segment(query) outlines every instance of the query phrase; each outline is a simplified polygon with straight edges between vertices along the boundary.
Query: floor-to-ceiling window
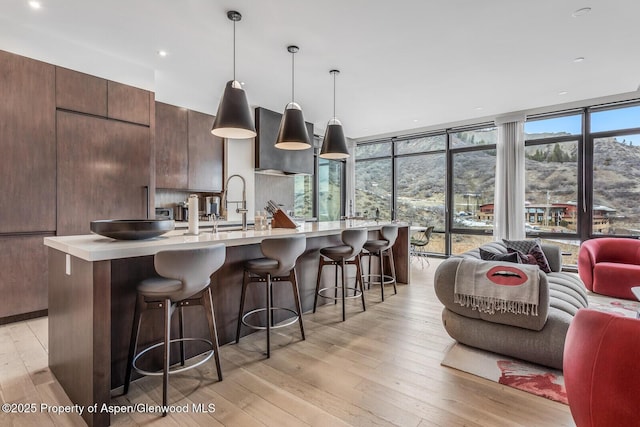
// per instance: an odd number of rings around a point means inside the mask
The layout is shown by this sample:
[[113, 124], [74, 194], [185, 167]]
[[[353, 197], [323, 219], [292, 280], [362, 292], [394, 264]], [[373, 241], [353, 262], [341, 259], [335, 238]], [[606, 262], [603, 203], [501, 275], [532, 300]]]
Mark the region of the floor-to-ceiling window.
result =
[[318, 148], [322, 143], [316, 139], [316, 145], [314, 149], [315, 175], [298, 175], [294, 176], [294, 215], [299, 218], [311, 219], [315, 218], [319, 221], [339, 221], [344, 214], [345, 174], [345, 160], [329, 160], [318, 157]]
[[318, 158], [318, 179], [317, 183], [318, 187], [318, 217], [319, 221], [336, 221], [340, 219], [344, 212], [343, 205], [343, 197], [342, 197], [344, 185], [344, 161], [330, 160]]
[[395, 141], [395, 174], [396, 190], [395, 203], [396, 219], [407, 222], [414, 227], [414, 231], [418, 232], [422, 228], [433, 226], [434, 230], [427, 248], [430, 252], [445, 253], [446, 207], [446, 147], [447, 137], [446, 133], [435, 134]]
[[392, 198], [393, 176], [392, 141], [375, 142], [356, 146], [356, 177], [355, 184], [356, 198], [355, 215], [367, 218], [377, 218], [381, 220], [390, 220], [392, 216]]
[[[528, 116], [525, 125], [525, 230], [528, 237], [540, 237], [544, 242], [561, 246], [564, 265], [576, 265], [580, 242], [589, 238], [603, 236], [640, 236], [640, 152], [640, 100], [631, 102], [580, 108], [541, 115]], [[428, 251], [449, 254], [459, 253], [493, 240], [493, 228], [497, 129], [490, 124], [460, 129], [450, 129], [434, 133], [366, 142], [358, 145], [356, 152], [356, 214], [372, 218], [377, 208], [382, 219], [390, 218], [393, 213], [397, 219], [419, 226], [433, 225], [440, 233], [441, 241], [430, 246]]]
[[559, 115], [543, 116], [528, 120], [525, 124], [525, 166], [526, 170], [525, 199], [525, 231], [529, 237], [540, 237], [544, 243], [559, 245], [564, 255], [563, 264], [576, 265], [580, 241], [579, 236], [580, 227], [579, 214], [579, 159], [582, 148], [583, 111], [572, 111]]
[[493, 126], [481, 126], [483, 127], [453, 131], [449, 133], [449, 143], [451, 159], [450, 215], [451, 227], [451, 254], [458, 254], [479, 246], [492, 240], [493, 226], [493, 210], [495, 181], [497, 129]]
[[609, 235], [614, 236], [640, 236], [640, 104], [628, 106], [610, 106], [590, 109], [590, 118], [589, 152], [592, 156], [592, 192], [591, 196], [592, 208], [590, 214], [591, 236]]

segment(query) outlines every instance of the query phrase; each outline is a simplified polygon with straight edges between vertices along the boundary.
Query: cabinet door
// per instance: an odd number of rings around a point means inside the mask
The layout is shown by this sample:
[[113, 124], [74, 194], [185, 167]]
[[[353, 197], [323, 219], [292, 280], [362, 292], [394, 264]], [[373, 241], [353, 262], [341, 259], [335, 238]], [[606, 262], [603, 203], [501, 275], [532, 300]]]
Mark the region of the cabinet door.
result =
[[58, 108], [106, 117], [107, 113], [107, 80], [97, 77], [79, 72], [60, 67], [56, 67], [56, 107]]
[[183, 189], [188, 189], [188, 169], [189, 165], [188, 152], [188, 140], [187, 109], [181, 108], [156, 101], [156, 126], [155, 130], [156, 152], [155, 158], [156, 172], [156, 187], [160, 188]]
[[90, 221], [101, 219], [125, 219], [146, 218], [150, 177], [150, 131], [148, 127], [73, 113], [57, 111], [58, 166], [58, 202], [57, 235], [84, 234], [90, 233]]
[[150, 125], [150, 105], [152, 97], [148, 91], [116, 82], [108, 81], [108, 106], [107, 117], [148, 126]]
[[0, 318], [39, 311], [48, 307], [47, 278], [48, 267], [46, 249], [43, 243], [43, 235], [31, 236], [0, 236], [0, 272], [0, 294], [2, 298], [0, 302]]
[[0, 158], [0, 168], [3, 177], [0, 181], [0, 233], [43, 231], [55, 231], [55, 206], [56, 156], [55, 125], [55, 68], [48, 64], [5, 52], [0, 51], [0, 147], [2, 151]]
[[188, 110], [188, 129], [189, 185], [189, 189], [193, 190], [214, 191], [218, 192], [222, 190], [223, 171], [223, 140], [211, 134], [211, 128], [214, 120], [214, 116], [194, 111]]

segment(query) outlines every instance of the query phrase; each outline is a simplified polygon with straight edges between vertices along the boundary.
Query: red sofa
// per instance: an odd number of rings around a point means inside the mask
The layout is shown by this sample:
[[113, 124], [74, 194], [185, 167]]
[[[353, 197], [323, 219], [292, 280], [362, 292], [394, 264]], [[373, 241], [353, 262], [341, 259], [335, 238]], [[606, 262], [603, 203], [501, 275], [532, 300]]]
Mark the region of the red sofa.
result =
[[640, 351], [640, 320], [588, 309], [580, 309], [574, 318], [568, 330], [563, 354], [563, 371], [566, 391], [571, 412], [577, 427], [620, 426], [640, 426], [640, 373], [638, 355]]
[[640, 285], [640, 240], [628, 238], [597, 238], [583, 242], [579, 250], [578, 265], [578, 272], [587, 289], [599, 294], [635, 300], [630, 288]]

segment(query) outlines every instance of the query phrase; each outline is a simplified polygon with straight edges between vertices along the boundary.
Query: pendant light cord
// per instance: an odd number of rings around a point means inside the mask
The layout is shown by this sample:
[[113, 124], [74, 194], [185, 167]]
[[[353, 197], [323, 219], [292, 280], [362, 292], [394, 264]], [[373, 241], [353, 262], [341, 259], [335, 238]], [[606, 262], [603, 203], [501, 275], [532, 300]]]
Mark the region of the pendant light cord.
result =
[[336, 73], [334, 71], [333, 76], [333, 118], [336, 118]]
[[292, 103], [295, 102], [295, 89], [294, 85], [295, 79], [295, 68], [294, 64], [295, 52], [291, 52], [292, 54]]
[[237, 21], [233, 20], [233, 81], [237, 80], [236, 79], [236, 22]]

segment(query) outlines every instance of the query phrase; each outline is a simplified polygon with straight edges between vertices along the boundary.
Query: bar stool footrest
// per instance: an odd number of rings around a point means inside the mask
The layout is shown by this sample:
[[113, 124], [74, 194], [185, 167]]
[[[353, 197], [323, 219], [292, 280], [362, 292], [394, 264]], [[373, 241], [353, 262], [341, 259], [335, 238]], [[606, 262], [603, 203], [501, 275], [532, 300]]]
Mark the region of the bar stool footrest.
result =
[[[186, 371], [197, 367], [208, 361], [214, 354], [214, 347], [212, 341], [202, 338], [178, 338], [176, 339], [171, 339], [170, 343], [189, 341], [197, 341], [207, 343], [211, 348], [205, 352], [199, 355], [206, 354], [205, 358], [191, 365], [173, 369], [169, 369], [169, 375]], [[164, 342], [160, 342], [146, 348], [137, 354], [134, 358], [132, 364], [132, 368], [139, 373], [146, 376], [158, 376], [163, 375], [163, 371], [147, 371], [137, 367], [136, 363], [139, 358], [149, 351], [155, 348], [164, 346]]]
[[[379, 280], [375, 281], [371, 281], [371, 278], [379, 278], [381, 274], [364, 274], [366, 275], [362, 275], [362, 276], [364, 283], [368, 284], [379, 285], [380, 281]], [[384, 275], [384, 283], [385, 285], [390, 284], [396, 283], [395, 277], [394, 279], [393, 276], [388, 275]]]
[[[328, 299], [335, 300], [341, 300], [343, 296], [334, 297], [336, 296], [328, 296], [323, 294], [322, 292], [330, 290], [339, 289], [343, 288], [340, 286], [333, 287], [327, 287], [319, 289], [317, 293], [321, 297]], [[346, 291], [351, 291], [355, 293], [354, 295], [345, 295], [345, 299], [359, 298], [362, 294], [361, 290], [354, 287], [346, 287]]]
[[[271, 307], [272, 312], [276, 310], [282, 310], [287, 311], [295, 315], [292, 319], [288, 319], [286, 323], [280, 323], [276, 325], [270, 327], [270, 329], [275, 329], [284, 327], [289, 326], [297, 322], [299, 318], [299, 314], [295, 310], [287, 308], [277, 307]], [[258, 308], [248, 312], [243, 315], [241, 320], [242, 324], [250, 328], [257, 330], [266, 330], [268, 327], [248, 323], [246, 320], [247, 317], [256, 313], [263, 312], [267, 310], [267, 308]]]

